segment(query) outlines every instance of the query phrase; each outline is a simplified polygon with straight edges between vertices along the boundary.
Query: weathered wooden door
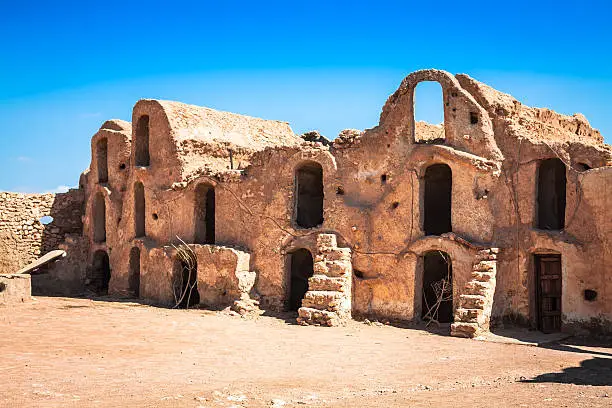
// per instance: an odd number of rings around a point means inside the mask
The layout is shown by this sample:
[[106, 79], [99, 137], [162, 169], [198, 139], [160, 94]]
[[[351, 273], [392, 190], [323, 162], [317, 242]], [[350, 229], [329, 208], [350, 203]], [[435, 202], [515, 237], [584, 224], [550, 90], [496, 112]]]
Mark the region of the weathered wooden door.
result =
[[536, 264], [537, 294], [536, 292], [538, 307], [538, 329], [545, 333], [556, 332], [561, 330], [561, 312], [562, 290], [561, 265], [561, 259], [560, 255], [538, 255], [535, 260]]

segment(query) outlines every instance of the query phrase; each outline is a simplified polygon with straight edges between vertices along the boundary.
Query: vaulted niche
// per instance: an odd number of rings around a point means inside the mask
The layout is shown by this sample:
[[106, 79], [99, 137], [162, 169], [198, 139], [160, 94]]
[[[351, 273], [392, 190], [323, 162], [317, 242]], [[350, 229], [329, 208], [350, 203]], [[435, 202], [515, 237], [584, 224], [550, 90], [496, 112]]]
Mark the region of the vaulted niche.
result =
[[323, 223], [323, 201], [324, 197], [323, 184], [323, 170], [320, 164], [313, 162], [308, 162], [299, 167], [296, 172], [295, 182], [296, 186], [296, 209], [295, 213], [297, 226], [304, 228], [310, 228], [318, 226]]
[[135, 157], [135, 166], [150, 166], [149, 138], [149, 115], [142, 115], [138, 120], [136, 127], [135, 137], [134, 141]]
[[195, 212], [194, 216], [195, 226], [195, 236], [194, 243], [199, 244], [215, 244], [215, 191], [213, 186], [202, 183], [197, 186], [195, 190]]
[[143, 237], [146, 235], [145, 226], [145, 196], [144, 187], [141, 182], [136, 182], [134, 185], [134, 213], [135, 237]]
[[537, 212], [537, 228], [545, 230], [562, 230], [565, 225], [566, 187], [566, 169], [564, 164], [558, 157], [541, 161], [538, 169]]
[[425, 172], [424, 181], [423, 224], [425, 235], [439, 235], [452, 231], [451, 215], [452, 191], [452, 172], [449, 166], [445, 164], [435, 164], [428, 167]]
[[106, 138], [101, 138], [96, 144], [96, 157], [97, 167], [98, 183], [108, 183], [108, 143]]
[[89, 280], [88, 288], [98, 295], [106, 295], [108, 291], [111, 274], [109, 258], [107, 252], [103, 250], [99, 250], [94, 253], [92, 262], [90, 279]]
[[139, 297], [140, 289], [140, 250], [138, 247], [134, 247], [130, 250], [129, 259], [129, 269], [128, 282], [129, 290], [135, 297]]
[[[444, 99], [442, 87], [438, 82], [432, 81], [424, 81], [417, 84], [414, 90], [413, 99], [413, 105], [415, 132], [414, 138], [416, 143], [434, 143], [436, 144], [445, 142], [444, 120]], [[426, 124], [418, 123], [416, 122], [426, 122]]]
[[308, 249], [301, 248], [290, 253], [290, 273], [288, 309], [291, 311], [296, 311], [301, 307], [303, 298], [308, 290], [308, 279], [313, 276], [313, 258], [311, 253]]
[[102, 243], [106, 241], [106, 216], [105, 201], [104, 196], [101, 192], [95, 193], [93, 204], [93, 236], [94, 242], [98, 243]]

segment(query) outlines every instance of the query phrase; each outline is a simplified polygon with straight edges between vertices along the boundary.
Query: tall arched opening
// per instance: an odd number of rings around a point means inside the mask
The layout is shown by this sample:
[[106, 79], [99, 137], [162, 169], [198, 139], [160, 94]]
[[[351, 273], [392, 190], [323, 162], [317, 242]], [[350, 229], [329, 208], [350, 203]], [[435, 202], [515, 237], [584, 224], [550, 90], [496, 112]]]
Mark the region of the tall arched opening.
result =
[[195, 212], [194, 216], [195, 228], [195, 236], [194, 243], [201, 244], [215, 244], [215, 191], [213, 186], [202, 183], [197, 186], [195, 190]]
[[441, 84], [435, 81], [422, 81], [415, 86], [413, 96], [413, 116], [415, 133], [414, 136], [415, 143], [434, 143], [436, 144], [445, 142], [444, 111], [444, 93]]
[[111, 276], [110, 264], [108, 254], [103, 250], [97, 250], [93, 256], [91, 270], [91, 274], [89, 280], [88, 288], [98, 295], [106, 295], [108, 292], [109, 284]]
[[566, 193], [566, 170], [565, 165], [558, 157], [541, 161], [538, 169], [537, 202], [537, 228], [545, 230], [563, 230], [565, 223]]
[[306, 228], [317, 227], [323, 223], [323, 201], [324, 197], [323, 180], [323, 170], [320, 164], [313, 162], [308, 162], [297, 169], [295, 178], [296, 202], [296, 223], [299, 227]]
[[128, 289], [134, 297], [139, 297], [140, 293], [140, 271], [141, 267], [140, 260], [140, 250], [138, 247], [134, 247], [130, 250], [129, 259]]
[[98, 183], [108, 183], [108, 143], [106, 138], [103, 138], [97, 141], [96, 148], [96, 159], [97, 167]]
[[106, 215], [105, 200], [104, 196], [101, 192], [95, 193], [93, 204], [93, 234], [94, 242], [98, 243], [102, 243], [106, 241]]
[[134, 185], [134, 213], [135, 233], [135, 237], [143, 237], [146, 235], [145, 226], [145, 198], [144, 185], [140, 182], [136, 182]]
[[134, 146], [135, 152], [134, 159], [135, 157], [135, 166], [150, 166], [149, 136], [150, 136], [149, 116], [147, 115], [143, 115], [138, 119], [135, 132]]
[[313, 258], [311, 252], [306, 249], [302, 248], [294, 251], [289, 254], [289, 266], [290, 270], [289, 277], [289, 294], [288, 309], [291, 311], [296, 311], [301, 307], [303, 298], [308, 290], [308, 279], [313, 276], [314, 272], [313, 267]]
[[453, 322], [454, 318], [453, 305], [453, 288], [452, 265], [450, 257], [447, 253], [437, 250], [426, 252], [422, 257], [422, 263], [423, 269], [422, 276], [421, 311], [421, 319], [428, 321], [432, 320], [441, 323], [446, 323]]
[[197, 261], [194, 254], [186, 250], [182, 255], [177, 256], [174, 262], [174, 269], [173, 273], [174, 277], [174, 290], [176, 305], [179, 308], [188, 308], [196, 305], [200, 303], [200, 298], [197, 285]]
[[451, 216], [452, 196], [452, 172], [449, 166], [445, 164], [433, 164], [426, 169], [424, 177], [423, 229], [426, 235], [439, 235], [452, 231], [452, 220]]

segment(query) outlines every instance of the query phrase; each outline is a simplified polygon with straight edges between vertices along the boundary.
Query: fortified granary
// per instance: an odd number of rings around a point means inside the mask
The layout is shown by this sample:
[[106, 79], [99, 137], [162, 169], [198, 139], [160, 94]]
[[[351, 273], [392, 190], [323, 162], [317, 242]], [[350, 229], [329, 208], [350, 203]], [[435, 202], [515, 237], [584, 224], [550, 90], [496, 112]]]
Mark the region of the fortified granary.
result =
[[[12, 273], [51, 249], [63, 248], [68, 255], [32, 278], [33, 293], [94, 293], [133, 297], [169, 307], [230, 307], [242, 314], [265, 310], [295, 310], [300, 324], [336, 325], [352, 317], [450, 323], [453, 336], [473, 337], [506, 320], [543, 331], [612, 332], [612, 149], [582, 115], [565, 116], [546, 109], [527, 107], [512, 97], [468, 77], [437, 70], [421, 70], [408, 75], [383, 107], [378, 126], [364, 131], [344, 130], [332, 141], [312, 132], [297, 136], [287, 123], [261, 119], [168, 101], [140, 99], [133, 108], [132, 121], [107, 120], [91, 140], [91, 165], [80, 177], [79, 188], [59, 195], [23, 195], [4, 192], [0, 198], [1, 254], [0, 273]], [[414, 88], [422, 81], [438, 81], [443, 93], [444, 124], [435, 125], [414, 121]], [[42, 215], [52, 215], [53, 221], [45, 226], [38, 221]]]

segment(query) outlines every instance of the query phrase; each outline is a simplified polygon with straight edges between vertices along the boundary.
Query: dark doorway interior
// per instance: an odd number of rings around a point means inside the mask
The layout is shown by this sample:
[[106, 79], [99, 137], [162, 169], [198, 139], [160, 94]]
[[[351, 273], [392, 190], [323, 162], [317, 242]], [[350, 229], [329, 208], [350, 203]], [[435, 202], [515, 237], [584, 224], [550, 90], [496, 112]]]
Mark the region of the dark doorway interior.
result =
[[195, 192], [195, 243], [200, 244], [215, 244], [215, 192], [214, 187], [206, 184], [201, 184], [196, 187]]
[[101, 183], [108, 183], [108, 143], [106, 138], [102, 138], [97, 142], [96, 149], [96, 158], [97, 164], [98, 182]]
[[323, 169], [319, 164], [314, 162], [305, 164], [298, 169], [296, 175], [296, 193], [297, 197], [296, 208], [296, 222], [298, 226], [305, 228], [310, 228], [318, 226], [323, 223], [323, 201], [324, 197], [323, 182]]
[[545, 333], [557, 332], [561, 330], [561, 312], [562, 290], [561, 267], [561, 256], [557, 254], [535, 255], [536, 287], [537, 311], [537, 325], [539, 330]]
[[141, 182], [136, 182], [134, 186], [134, 211], [135, 233], [135, 237], [144, 237], [146, 233], [145, 228], [145, 196], [144, 187]]
[[139, 118], [137, 122], [135, 138], [134, 142], [135, 154], [135, 166], [150, 166], [149, 138], [149, 115], [144, 115]]
[[301, 307], [302, 301], [308, 289], [308, 279], [313, 276], [313, 258], [309, 250], [301, 248], [295, 251], [290, 254], [290, 290], [289, 303], [288, 307], [290, 311], [296, 311]]
[[425, 235], [439, 235], [452, 231], [451, 218], [452, 186], [452, 173], [450, 167], [445, 164], [435, 164], [428, 167], [425, 172], [424, 181], [425, 186], [424, 191], [424, 221], [423, 226]]
[[104, 196], [101, 192], [97, 192], [94, 198], [93, 209], [93, 234], [94, 242], [101, 243], [106, 241], [106, 219], [105, 200]]
[[175, 277], [177, 281], [175, 288], [176, 292], [176, 296], [179, 301], [177, 306], [180, 308], [188, 308], [200, 303], [200, 298], [197, 286], [197, 263], [195, 259], [190, 262], [178, 259], [175, 262]]
[[91, 274], [88, 285], [88, 289], [92, 291], [97, 295], [107, 295], [111, 276], [110, 266], [108, 254], [104, 250], [99, 250], [94, 253], [93, 257]]
[[453, 321], [453, 309], [452, 266], [450, 258], [446, 253], [439, 251], [429, 251], [423, 257], [423, 279], [422, 302], [422, 310], [421, 317], [425, 320], [433, 320], [442, 323], [448, 323]]
[[139, 297], [140, 293], [140, 250], [138, 247], [134, 247], [130, 250], [129, 261], [129, 271], [128, 282], [129, 290], [135, 297]]
[[539, 168], [538, 175], [537, 216], [537, 228], [545, 230], [560, 230], [564, 229], [566, 200], [566, 169], [564, 164], [559, 158], [554, 158], [541, 161]]

